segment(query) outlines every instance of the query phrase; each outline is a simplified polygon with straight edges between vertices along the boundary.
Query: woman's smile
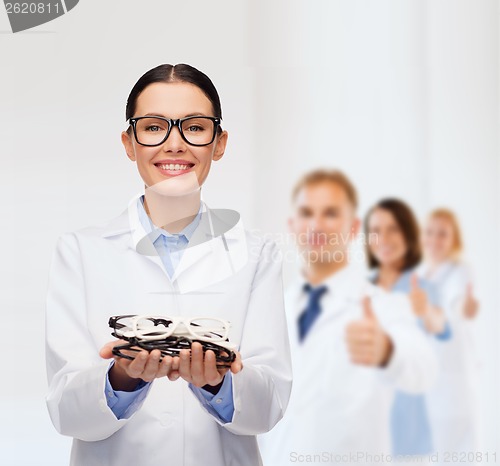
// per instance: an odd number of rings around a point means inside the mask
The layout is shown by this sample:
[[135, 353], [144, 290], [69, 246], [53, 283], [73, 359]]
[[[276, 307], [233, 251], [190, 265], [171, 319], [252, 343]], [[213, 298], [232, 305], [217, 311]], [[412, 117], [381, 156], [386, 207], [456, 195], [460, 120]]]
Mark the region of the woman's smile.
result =
[[183, 175], [191, 171], [195, 164], [181, 159], [164, 159], [154, 163], [158, 170], [162, 175], [167, 177]]

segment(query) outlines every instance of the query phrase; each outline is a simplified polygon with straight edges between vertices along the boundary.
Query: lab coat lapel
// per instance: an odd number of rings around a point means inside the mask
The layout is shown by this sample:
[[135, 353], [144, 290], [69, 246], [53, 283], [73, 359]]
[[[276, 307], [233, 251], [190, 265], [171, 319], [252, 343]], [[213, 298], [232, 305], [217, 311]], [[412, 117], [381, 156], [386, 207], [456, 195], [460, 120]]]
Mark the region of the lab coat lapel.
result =
[[146, 259], [154, 263], [161, 268], [167, 278], [168, 275], [156, 250], [151, 239], [151, 235], [146, 232], [139, 219], [137, 202], [142, 193], [137, 194], [139, 195], [134, 196], [130, 202], [127, 209], [119, 216], [109, 222], [101, 236], [116, 243], [124, 249], [133, 249]]
[[199, 225], [190, 240], [189, 245], [184, 251], [180, 262], [172, 279], [177, 282], [181, 292], [202, 288], [211, 284], [229, 277], [242, 267], [247, 261], [247, 252], [243, 228], [238, 214], [234, 211], [222, 210], [211, 210], [205, 205], [205, 210], [202, 215]]

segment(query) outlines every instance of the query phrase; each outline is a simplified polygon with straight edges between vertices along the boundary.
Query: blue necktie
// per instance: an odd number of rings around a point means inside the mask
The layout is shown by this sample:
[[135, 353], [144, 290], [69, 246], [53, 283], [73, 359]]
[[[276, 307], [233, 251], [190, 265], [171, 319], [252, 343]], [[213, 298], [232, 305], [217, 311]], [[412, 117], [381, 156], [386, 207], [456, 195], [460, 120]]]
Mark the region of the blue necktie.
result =
[[315, 288], [311, 287], [311, 285], [307, 284], [304, 287], [304, 291], [309, 292], [309, 297], [308, 304], [305, 310], [303, 311], [298, 320], [299, 330], [299, 341], [302, 342], [305, 338], [312, 325], [321, 312], [319, 301], [323, 294], [327, 291], [327, 287], [325, 285]]

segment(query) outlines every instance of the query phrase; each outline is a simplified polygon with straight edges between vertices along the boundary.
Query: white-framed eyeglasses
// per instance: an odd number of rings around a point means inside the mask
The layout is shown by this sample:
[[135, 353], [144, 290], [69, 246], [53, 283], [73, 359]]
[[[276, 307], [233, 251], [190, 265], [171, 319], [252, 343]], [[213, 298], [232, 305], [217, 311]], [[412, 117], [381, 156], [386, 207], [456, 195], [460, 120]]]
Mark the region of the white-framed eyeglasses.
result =
[[109, 318], [109, 326], [114, 329], [117, 337], [121, 337], [126, 339], [135, 338], [140, 341], [152, 341], [159, 340], [171, 337], [184, 337], [193, 340], [221, 343], [228, 340], [230, 330], [231, 326], [230, 322], [219, 318], [199, 317], [162, 316], [152, 315], [123, 315]]

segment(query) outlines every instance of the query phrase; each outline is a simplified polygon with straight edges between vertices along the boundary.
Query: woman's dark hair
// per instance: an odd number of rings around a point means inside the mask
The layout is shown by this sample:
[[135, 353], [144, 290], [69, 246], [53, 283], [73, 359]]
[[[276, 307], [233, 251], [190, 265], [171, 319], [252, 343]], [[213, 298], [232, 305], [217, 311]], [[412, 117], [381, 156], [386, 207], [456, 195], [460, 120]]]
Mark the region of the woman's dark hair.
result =
[[[369, 239], [369, 220], [373, 212], [379, 209], [387, 211], [391, 213], [402, 232], [407, 249], [402, 268], [403, 271], [413, 268], [420, 263], [422, 256], [420, 237], [420, 229], [414, 213], [408, 205], [402, 201], [394, 198], [388, 198], [380, 201], [371, 208], [365, 217], [364, 225], [365, 237]], [[369, 241], [366, 241], [366, 250], [369, 269], [380, 266], [379, 262], [370, 251], [369, 245]]]
[[183, 82], [192, 84], [196, 86], [205, 94], [212, 104], [215, 117], [222, 118], [222, 113], [220, 101], [218, 93], [210, 78], [202, 72], [191, 66], [186, 64], [178, 64], [176, 65], [164, 64], [156, 67], [145, 73], [137, 82], [132, 89], [128, 98], [126, 108], [126, 121], [133, 117], [136, 109], [137, 99], [144, 89], [151, 84], [156, 83], [164, 83]]

